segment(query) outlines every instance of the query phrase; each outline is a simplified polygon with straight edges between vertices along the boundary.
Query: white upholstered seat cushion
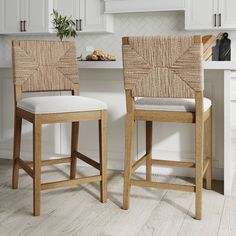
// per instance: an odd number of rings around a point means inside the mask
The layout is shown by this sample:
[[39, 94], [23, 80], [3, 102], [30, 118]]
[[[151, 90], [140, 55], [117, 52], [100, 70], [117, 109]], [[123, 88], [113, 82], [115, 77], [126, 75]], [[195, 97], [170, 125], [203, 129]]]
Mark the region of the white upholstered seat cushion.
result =
[[[135, 102], [135, 109], [144, 110], [154, 110], [167, 111], [186, 112], [195, 112], [195, 99], [172, 98], [138, 98]], [[206, 98], [204, 98], [204, 111], [206, 111], [211, 107], [212, 103], [210, 99]]]
[[35, 114], [49, 114], [56, 113], [77, 112], [94, 111], [107, 109], [107, 105], [105, 103], [95, 99], [81, 96], [43, 96], [41, 97], [36, 97], [24, 98], [20, 100], [17, 104], [17, 107], [32, 113]]

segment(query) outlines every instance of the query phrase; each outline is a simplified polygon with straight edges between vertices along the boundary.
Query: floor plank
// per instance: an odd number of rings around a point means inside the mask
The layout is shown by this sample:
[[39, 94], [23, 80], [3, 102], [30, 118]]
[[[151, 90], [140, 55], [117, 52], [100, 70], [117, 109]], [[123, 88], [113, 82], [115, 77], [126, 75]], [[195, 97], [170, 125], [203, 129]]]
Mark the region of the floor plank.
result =
[[[42, 202], [41, 217], [32, 217], [32, 179], [21, 171], [19, 189], [15, 190], [11, 190], [11, 173], [12, 167], [10, 161], [0, 160], [0, 236], [14, 236], [18, 235], [23, 236], [59, 235], [102, 236], [116, 236], [120, 235], [129, 236], [137, 235], [141, 236], [158, 235], [192, 235], [236, 235], [236, 186], [232, 197], [224, 197], [221, 193], [223, 186], [222, 182], [214, 181], [214, 191], [203, 190], [203, 217], [202, 221], [197, 221], [193, 219], [194, 209], [194, 194], [182, 192], [153, 189], [147, 189], [136, 187], [132, 187], [131, 196], [131, 205], [129, 210], [125, 211], [121, 209], [122, 202], [123, 182], [123, 176], [121, 172], [109, 171], [109, 201], [105, 204], [100, 203], [99, 198], [99, 183], [46, 191], [42, 192]], [[60, 165], [58, 166], [44, 167], [42, 178], [44, 182], [68, 178], [69, 169], [69, 165]], [[171, 176], [154, 176], [155, 180], [162, 181], [184, 183], [190, 180]], [[80, 176], [96, 174], [96, 170], [89, 168], [80, 168], [79, 172]], [[144, 178], [144, 174], [136, 174], [135, 178]]]
[[[224, 205], [225, 197], [221, 194], [217, 192], [203, 189], [203, 213], [202, 220], [196, 220], [192, 218], [186, 217], [186, 218], [179, 232], [179, 235], [184, 235], [188, 236], [189, 235], [193, 236], [206, 235], [217, 235], [218, 231], [218, 227], [220, 223]], [[191, 211], [194, 215], [195, 207], [195, 202], [194, 200], [191, 206]]]
[[[138, 235], [141, 236], [167, 235], [172, 236], [170, 235], [175, 235], [179, 232], [182, 225], [186, 217], [190, 219], [192, 218], [192, 214], [189, 211], [194, 199], [194, 194], [185, 192], [173, 191], [168, 191], [167, 193], [160, 203], [153, 211], [143, 228], [141, 230]], [[183, 184], [188, 184], [188, 181], [177, 179], [175, 179], [174, 183]]]
[[231, 197], [226, 197], [225, 200], [224, 208], [219, 227], [218, 235], [222, 236], [235, 235], [236, 235], [236, 181], [234, 181], [232, 195]]
[[[107, 235], [127, 235], [131, 236], [137, 234], [143, 226], [149, 217], [152, 212], [162, 199], [165, 194], [168, 191], [164, 190], [150, 189], [146, 189], [138, 187], [131, 187], [131, 196], [130, 209], [127, 211], [121, 210], [120, 208], [116, 208], [116, 215], [106, 226], [102, 232], [102, 234]], [[123, 183], [123, 179], [121, 182], [121, 177], [120, 175], [115, 184], [111, 183], [111, 195], [117, 195], [117, 199], [120, 206], [122, 201]], [[174, 177], [154, 177], [154, 180], [163, 181], [167, 181], [167, 182], [171, 181]], [[144, 174], [139, 176], [144, 177]]]

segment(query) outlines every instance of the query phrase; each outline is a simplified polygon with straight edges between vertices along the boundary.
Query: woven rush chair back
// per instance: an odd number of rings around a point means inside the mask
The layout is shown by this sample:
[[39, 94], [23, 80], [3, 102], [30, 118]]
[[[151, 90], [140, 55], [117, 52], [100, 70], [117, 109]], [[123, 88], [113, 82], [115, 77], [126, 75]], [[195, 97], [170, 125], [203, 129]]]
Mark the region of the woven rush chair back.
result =
[[196, 93], [204, 90], [202, 59], [203, 55], [201, 36], [174, 36], [162, 37], [157, 36], [153, 37], [124, 37], [122, 50], [123, 52], [124, 80], [126, 90], [131, 90], [133, 97], [149, 97], [172, 98], [194, 98]]
[[13, 72], [15, 95], [16, 102], [21, 99], [22, 93], [29, 92], [63, 91], [72, 91], [72, 93], [78, 95], [79, 93], [78, 68], [76, 58], [76, 50], [74, 42], [45, 41], [37, 40], [14, 40], [12, 43]]

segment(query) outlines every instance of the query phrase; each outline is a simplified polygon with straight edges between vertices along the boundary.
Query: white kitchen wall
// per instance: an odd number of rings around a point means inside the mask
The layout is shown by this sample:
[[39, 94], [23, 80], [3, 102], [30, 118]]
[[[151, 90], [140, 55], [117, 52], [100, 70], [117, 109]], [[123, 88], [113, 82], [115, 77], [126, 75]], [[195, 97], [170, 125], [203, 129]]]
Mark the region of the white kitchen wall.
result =
[[[184, 30], [184, 12], [160, 12], [156, 13], [143, 13], [121, 14], [116, 14], [114, 19], [115, 29], [115, 33], [111, 34], [80, 34], [76, 40], [77, 43], [78, 53], [79, 56], [86, 46], [92, 46], [96, 49], [101, 49], [108, 53], [116, 55], [117, 59], [121, 59], [121, 40], [122, 36], [139, 35], [165, 35], [180, 34], [197, 33]], [[0, 61], [0, 67], [9, 67], [11, 64], [11, 40], [15, 38], [28, 39], [28, 38], [35, 39], [56, 39], [55, 35], [47, 35], [43, 36], [0, 36], [0, 50], [1, 54]], [[230, 36], [232, 40], [232, 58], [236, 60], [236, 41], [236, 31], [234, 32], [229, 32]], [[206, 34], [217, 34], [217, 31], [213, 32], [203, 31], [198, 33]]]

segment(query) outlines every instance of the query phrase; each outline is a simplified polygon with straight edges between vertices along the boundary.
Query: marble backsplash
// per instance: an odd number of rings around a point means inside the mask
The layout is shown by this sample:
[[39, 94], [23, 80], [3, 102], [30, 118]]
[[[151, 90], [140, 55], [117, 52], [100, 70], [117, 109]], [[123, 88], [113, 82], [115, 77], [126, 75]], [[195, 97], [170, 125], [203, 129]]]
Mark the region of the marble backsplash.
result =
[[[91, 46], [96, 49], [102, 49], [105, 53], [114, 54], [119, 61], [121, 58], [121, 39], [123, 36], [152, 35], [163, 35], [186, 34], [194, 34], [198, 33], [205, 34], [218, 34], [218, 31], [205, 31], [197, 32], [186, 31], [184, 28], [184, 12], [158, 12], [156, 13], [143, 13], [121, 14], [116, 14], [114, 21], [114, 33], [98, 34], [84, 34], [82, 33], [78, 35], [78, 38], [76, 38], [77, 50], [78, 56], [85, 50], [86, 46]], [[55, 35], [48, 34], [41, 36], [37, 35], [13, 36], [0, 36], [0, 67], [11, 67], [11, 43], [12, 39], [46, 39], [57, 40]], [[232, 41], [232, 60], [236, 60], [236, 31], [230, 31], [229, 36]]]

